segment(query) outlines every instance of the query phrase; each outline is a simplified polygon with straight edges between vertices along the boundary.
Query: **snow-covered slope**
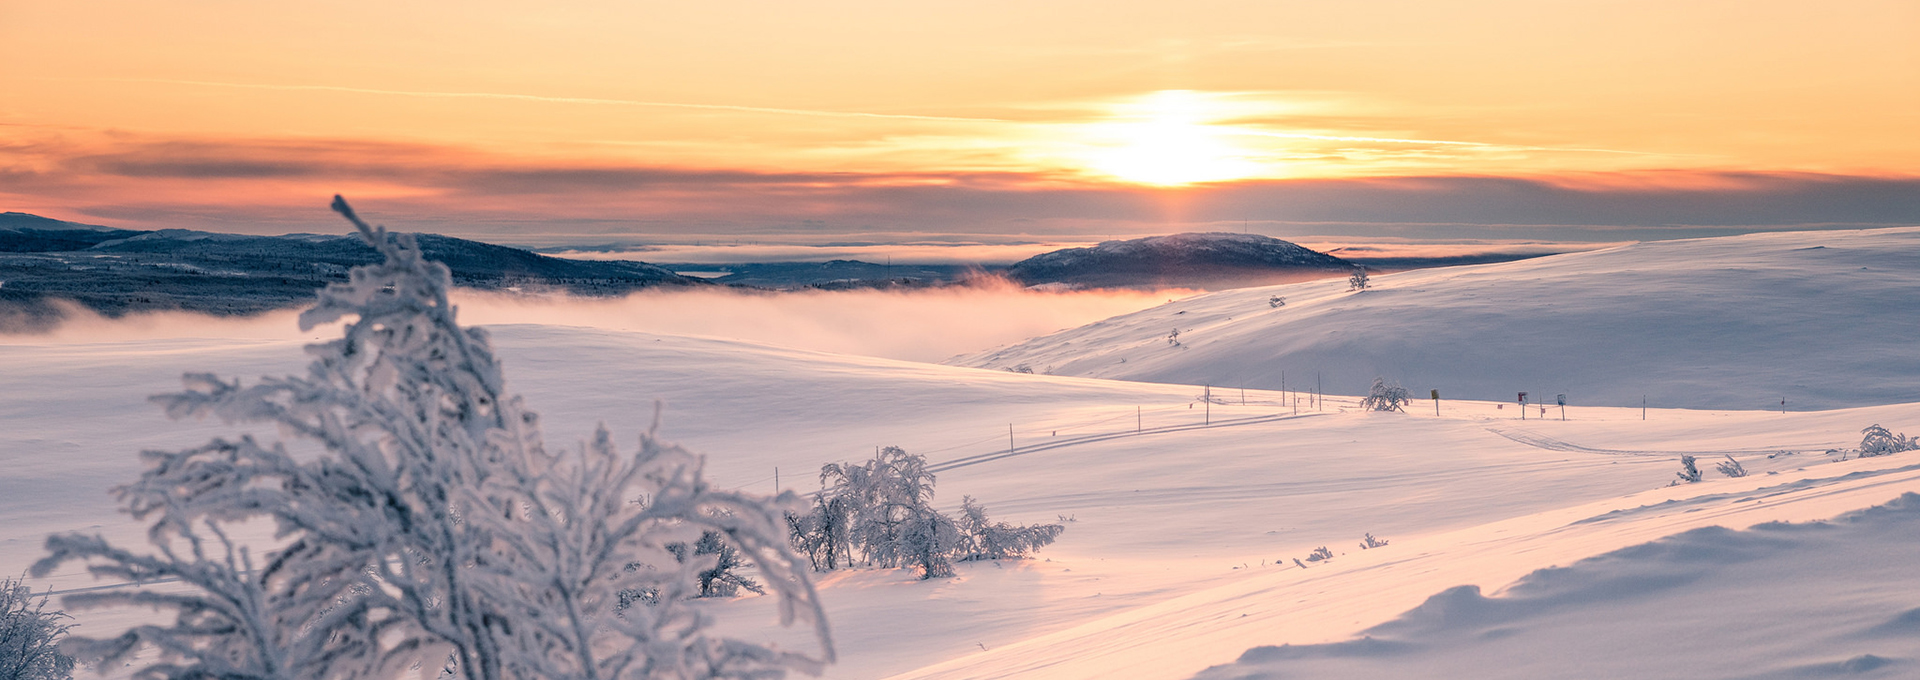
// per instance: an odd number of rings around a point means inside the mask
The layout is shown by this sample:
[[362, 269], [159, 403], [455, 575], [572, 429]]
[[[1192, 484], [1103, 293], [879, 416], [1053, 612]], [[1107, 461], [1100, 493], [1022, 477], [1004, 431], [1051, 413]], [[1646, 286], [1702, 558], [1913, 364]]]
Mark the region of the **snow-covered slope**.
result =
[[1537, 403], [1565, 393], [1572, 404], [1639, 406], [1644, 398], [1656, 407], [1744, 409], [1825, 408], [1920, 401], [1920, 242], [1920, 227], [1870, 230], [1780, 233], [1649, 243], [1507, 263], [1423, 270], [1373, 277], [1373, 289], [1351, 293], [1344, 279], [1215, 292], [950, 361], [957, 365], [993, 368], [1026, 367], [1059, 375], [1231, 387], [1313, 389], [1317, 379], [1329, 394], [1363, 394], [1376, 376], [1399, 382], [1421, 397], [1438, 388], [1443, 397], [1512, 401], [1523, 390]]
[[[783, 488], [814, 489], [820, 463], [868, 457], [878, 445], [900, 445], [934, 462], [942, 504], [972, 494], [998, 518], [1021, 523], [1068, 519], [1062, 539], [1032, 560], [962, 564], [957, 578], [922, 582], [900, 571], [843, 571], [819, 577], [842, 660], [828, 671], [832, 678], [928, 677], [1181, 678], [1232, 661], [1254, 646], [1336, 642], [1388, 621], [1452, 587], [1472, 584], [1489, 593], [1530, 573], [1704, 526], [1824, 519], [1920, 490], [1917, 454], [1839, 462], [1825, 450], [1851, 445], [1867, 423], [1920, 432], [1920, 403], [1806, 413], [1731, 412], [1571, 407], [1567, 420], [1517, 420], [1513, 409], [1463, 400], [1388, 414], [1351, 411], [1351, 399], [1299, 410], [1281, 393], [1214, 389], [1209, 403], [1195, 387], [1021, 374], [830, 355], [715, 340], [548, 326], [495, 327], [510, 386], [526, 396], [553, 444], [584, 436], [603, 419], [628, 446], [663, 399], [662, 434], [708, 454], [708, 475], [719, 485], [771, 492], [777, 467]], [[136, 476], [138, 449], [194, 445], [228, 427], [166, 421], [143, 396], [176, 388], [180, 372], [199, 369], [246, 377], [300, 370], [299, 340], [157, 340], [83, 345], [0, 345], [0, 564], [0, 573], [19, 573], [49, 531], [88, 530], [137, 546], [141, 529], [115, 512], [105, 488]], [[1904, 569], [1852, 570], [1847, 597], [1875, 599], [1860, 617], [1920, 608], [1920, 579]], [[804, 642], [804, 633], [780, 630], [763, 598], [745, 597], [713, 605], [728, 630]], [[1667, 488], [1681, 451], [1739, 458], [1755, 475]], [[1783, 614], [1829, 606], [1832, 590], [1802, 585], [1802, 569], [1754, 586], [1768, 588]], [[1759, 655], [1769, 668], [1808, 663], [1803, 646], [1782, 651], [1708, 648], [1684, 653]], [[1646, 609], [1568, 604], [1627, 630]], [[1865, 654], [1920, 659], [1920, 650], [1890, 645], [1835, 650], [1835, 662]], [[56, 573], [34, 585], [65, 590], [96, 585], [82, 573]], [[1835, 554], [1870, 556], [1872, 532], [1857, 532]], [[1336, 556], [1303, 569], [1293, 563], [1322, 545]], [[85, 612], [81, 623], [108, 631], [116, 620]], [[1369, 532], [1392, 543], [1364, 552], [1355, 545]], [[1713, 599], [1688, 604], [1711, 618]], [[1728, 606], [1729, 618], [1755, 610]]]
[[1909, 573], [1920, 556], [1920, 495], [1908, 493], [1888, 504], [1817, 523], [1767, 523], [1742, 531], [1708, 526], [1528, 575], [1490, 598], [1471, 585], [1445, 590], [1400, 617], [1367, 630], [1362, 637], [1334, 643], [1256, 647], [1235, 663], [1207, 670], [1199, 680], [1310, 678], [1324, 679], [1423, 678], [1714, 678], [1913, 677], [1920, 672], [1920, 610], [1909, 592], [1890, 598], [1878, 588], [1914, 583]]

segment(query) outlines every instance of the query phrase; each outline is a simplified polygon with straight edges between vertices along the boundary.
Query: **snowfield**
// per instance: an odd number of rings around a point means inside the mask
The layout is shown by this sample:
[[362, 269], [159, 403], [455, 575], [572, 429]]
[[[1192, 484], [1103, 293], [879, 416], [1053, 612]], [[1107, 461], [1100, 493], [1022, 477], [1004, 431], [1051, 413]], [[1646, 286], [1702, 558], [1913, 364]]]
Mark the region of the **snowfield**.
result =
[[[717, 485], [771, 493], [774, 488], [815, 490], [822, 463], [864, 459], [888, 444], [928, 457], [938, 474], [938, 503], [951, 509], [970, 494], [1001, 521], [1065, 523], [1065, 534], [1031, 560], [959, 563], [956, 578], [919, 581], [906, 570], [846, 570], [817, 576], [840, 658], [828, 678], [1659, 678], [1913, 677], [1920, 662], [1920, 496], [1920, 451], [1862, 459], [1846, 454], [1869, 424], [1920, 433], [1912, 345], [1917, 268], [1893, 269], [1920, 256], [1920, 229], [1707, 239], [1375, 278], [1379, 288], [1355, 295], [1323, 282], [1206, 295], [1030, 343], [1021, 360], [1037, 369], [1058, 350], [1057, 373], [1127, 355], [1152, 383], [1027, 374], [818, 353], [715, 339], [544, 325], [491, 326], [512, 389], [524, 394], [552, 445], [582, 439], [602, 420], [629, 451], [661, 402], [661, 434], [707, 455], [707, 476]], [[139, 449], [189, 447], [232, 428], [166, 419], [144, 396], [177, 389], [184, 370], [247, 378], [301, 370], [306, 338], [0, 344], [0, 571], [20, 574], [50, 531], [87, 530], [137, 546], [143, 529], [117, 513], [106, 489], [137, 476]], [[1398, 378], [1424, 397], [1428, 375], [1449, 399], [1416, 401], [1403, 413], [1360, 412], [1352, 395], [1312, 403], [1300, 392], [1166, 383], [1212, 356], [1220, 376], [1256, 378], [1277, 347], [1324, 353], [1420, 345]], [[1479, 389], [1443, 376], [1470, 376], [1489, 322], [1524, 334], [1507, 351], [1553, 336], [1572, 344], [1516, 356], [1510, 373], [1484, 378], [1488, 396], [1566, 390], [1575, 405], [1548, 413], [1450, 397]], [[1638, 407], [1639, 390], [1757, 408], [1774, 399], [1759, 383], [1817, 372], [1827, 411], [1701, 410]], [[806, 631], [779, 629], [767, 598], [749, 596], [711, 603], [724, 631], [805, 646]], [[1544, 290], [1580, 280], [1633, 286], [1627, 291], [1590, 290], [1515, 311], [1523, 295], [1483, 299], [1505, 288]], [[1312, 318], [1338, 331], [1366, 321], [1403, 325], [1341, 346], [1305, 330]], [[1686, 273], [1737, 267], [1751, 288], [1703, 274], [1685, 295], [1643, 298]], [[1569, 363], [1585, 381], [1555, 385], [1538, 373], [1584, 351], [1639, 363]], [[1131, 346], [1117, 339], [1158, 328], [1170, 316], [1181, 318], [1183, 351], [1150, 334]], [[1705, 481], [1671, 486], [1680, 454], [1699, 455]], [[62, 591], [103, 585], [70, 570], [31, 583]], [[107, 634], [128, 615], [81, 611], [82, 633]], [[1791, 268], [1806, 257], [1834, 259], [1790, 287]], [[1638, 339], [1651, 328], [1700, 333], [1661, 343]], [[1734, 479], [1712, 468], [1731, 456], [1751, 473]], [[1528, 330], [1551, 308], [1570, 325]], [[1359, 393], [1358, 377], [1328, 382], [1328, 392]], [[1372, 375], [1328, 359], [1328, 376]], [[1636, 304], [1657, 321], [1625, 326]], [[1793, 353], [1773, 330], [1807, 343]], [[1875, 268], [1836, 290], [1859, 265]], [[1362, 551], [1367, 533], [1390, 543]], [[1830, 252], [1797, 250], [1824, 238]], [[1323, 545], [1333, 558], [1307, 561]]]
[[[1497, 264], [1419, 270], [1372, 277], [1372, 289], [1353, 294], [1344, 279], [1206, 293], [1002, 348], [954, 358], [950, 364], [991, 368], [1025, 367], [1058, 375], [1265, 389], [1293, 389], [1311, 388], [1318, 373], [1330, 394], [1363, 394], [1375, 376], [1398, 382], [1423, 397], [1438, 388], [1443, 397], [1510, 401], [1525, 390], [1537, 401], [1565, 393], [1572, 404], [1638, 406], [1644, 398], [1655, 407], [1777, 409], [1784, 397], [1789, 408], [1817, 409], [1920, 401], [1920, 356], [1911, 349], [1920, 321], [1920, 227], [1866, 230], [1779, 233], [1653, 242]], [[1284, 307], [1269, 306], [1273, 296], [1284, 297]], [[1177, 328], [1179, 345], [1168, 342]]]

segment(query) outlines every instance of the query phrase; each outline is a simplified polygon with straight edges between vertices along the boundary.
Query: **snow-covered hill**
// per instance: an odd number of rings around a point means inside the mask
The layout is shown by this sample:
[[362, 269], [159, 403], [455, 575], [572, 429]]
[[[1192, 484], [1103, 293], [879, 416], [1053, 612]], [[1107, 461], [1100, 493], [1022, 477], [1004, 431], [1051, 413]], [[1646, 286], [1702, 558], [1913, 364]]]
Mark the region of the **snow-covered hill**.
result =
[[[1195, 387], [1009, 373], [812, 353], [726, 341], [523, 324], [494, 328], [510, 384], [539, 413], [550, 443], [584, 436], [603, 419], [628, 446], [664, 399], [662, 434], [708, 454], [708, 475], [720, 486], [769, 491], [814, 488], [820, 463], [868, 457], [878, 445], [900, 445], [933, 461], [941, 504], [974, 495], [998, 518], [1020, 523], [1066, 519], [1066, 534], [1032, 560], [961, 564], [957, 578], [922, 582], [902, 571], [841, 571], [818, 578], [841, 656], [828, 678], [1182, 678], [1234, 660], [1253, 647], [1339, 643], [1465, 584], [1490, 594], [1530, 573], [1703, 527], [1825, 519], [1920, 490], [1920, 453], [1840, 462], [1826, 450], [1854, 444], [1867, 423], [1920, 432], [1920, 403], [1802, 413], [1682, 411], [1571, 407], [1566, 421], [1517, 420], [1513, 409], [1463, 400], [1405, 413], [1359, 413], [1348, 399], [1299, 410], [1280, 392], [1217, 390], [1204, 403]], [[93, 344], [0, 344], [0, 547], [0, 573], [20, 573], [47, 532], [84, 529], [138, 546], [141, 529], [116, 513], [105, 489], [137, 475], [137, 450], [195, 445], [226, 426], [168, 422], [143, 396], [176, 388], [180, 372], [199, 369], [246, 377], [300, 370], [302, 338], [277, 340], [159, 340]], [[1744, 675], [1875, 655], [1882, 674], [1913, 668], [1901, 659], [1920, 659], [1920, 636], [1860, 638], [1819, 657], [1807, 642], [1770, 648], [1764, 636], [1697, 628], [1693, 645], [1643, 653], [1632, 634], [1654, 610], [1645, 598], [1614, 605], [1526, 585], [1516, 594], [1546, 593], [1562, 619], [1590, 616], [1578, 633], [1588, 648], [1656, 664], [1688, 656], [1738, 655]], [[1920, 579], [1906, 569], [1832, 567], [1836, 584], [1806, 584], [1808, 569], [1720, 571], [1754, 551], [1711, 546], [1692, 588], [1736, 577], [1742, 592], [1767, 592], [1767, 615], [1786, 617], [1848, 605], [1843, 632], [1920, 607]], [[1904, 514], [1803, 544], [1851, 560], [1876, 560], [1873, 543], [1913, 531]], [[780, 630], [763, 597], [714, 602], [714, 612], [731, 631], [804, 643], [804, 633]], [[1754, 474], [1666, 488], [1682, 452], [1738, 458]], [[1656, 550], [1650, 562], [1628, 554], [1576, 567], [1586, 580], [1672, 572]], [[1693, 620], [1727, 620], [1761, 611], [1752, 602], [1703, 596], [1685, 601]], [[1212, 671], [1214, 677], [1298, 677], [1267, 653], [1255, 653], [1243, 667]], [[69, 571], [33, 583], [62, 590], [95, 586], [86, 575]], [[79, 621], [97, 635], [119, 622], [89, 611]], [[1480, 640], [1512, 626], [1461, 624]], [[1369, 531], [1391, 544], [1364, 552], [1356, 546]], [[1572, 664], [1533, 677], [1583, 677]], [[1323, 545], [1335, 558], [1295, 565]], [[1426, 644], [1443, 633], [1401, 636], [1409, 644]], [[1533, 620], [1505, 610], [1515, 627]]]
[[1665, 407], [1759, 409], [1814, 409], [1920, 401], [1920, 227], [1870, 230], [1779, 233], [1647, 243], [1508, 263], [1423, 270], [1373, 277], [1373, 289], [1352, 293], [1343, 279], [1208, 293], [1006, 347], [951, 359], [955, 365], [1010, 369], [1022, 366], [1056, 375], [1261, 389], [1320, 389], [1333, 394], [1364, 394], [1375, 376], [1398, 382], [1422, 397], [1437, 388], [1443, 397], [1511, 401], [1524, 390], [1535, 404], [1563, 393], [1574, 404]]
[[1178, 234], [1102, 242], [1092, 247], [1070, 248], [1039, 254], [1008, 267], [1006, 276], [1027, 285], [1048, 284], [1106, 287], [1196, 287], [1212, 289], [1340, 276], [1355, 266], [1350, 262], [1288, 242], [1261, 235], [1211, 232]]

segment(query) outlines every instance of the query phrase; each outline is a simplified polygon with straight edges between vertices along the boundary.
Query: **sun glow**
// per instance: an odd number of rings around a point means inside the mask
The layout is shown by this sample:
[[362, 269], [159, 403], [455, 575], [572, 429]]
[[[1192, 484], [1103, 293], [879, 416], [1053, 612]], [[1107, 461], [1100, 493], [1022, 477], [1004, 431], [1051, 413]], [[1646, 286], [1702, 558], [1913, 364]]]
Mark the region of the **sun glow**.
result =
[[1231, 144], [1232, 129], [1214, 123], [1231, 115], [1220, 102], [1190, 90], [1159, 91], [1116, 109], [1113, 122], [1091, 124], [1089, 134], [1097, 148], [1087, 159], [1088, 168], [1127, 182], [1167, 186], [1241, 179], [1259, 174], [1263, 168], [1251, 157], [1253, 151]]

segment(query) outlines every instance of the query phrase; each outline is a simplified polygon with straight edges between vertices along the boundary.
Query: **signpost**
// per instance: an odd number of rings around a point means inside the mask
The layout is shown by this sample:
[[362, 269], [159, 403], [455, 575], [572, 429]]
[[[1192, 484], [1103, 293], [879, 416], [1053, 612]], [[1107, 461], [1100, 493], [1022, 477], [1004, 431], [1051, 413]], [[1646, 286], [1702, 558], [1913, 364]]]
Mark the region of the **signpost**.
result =
[[1522, 418], [1525, 421], [1527, 392], [1518, 392], [1517, 400]]
[[1564, 421], [1566, 420], [1565, 416], [1566, 396], [1565, 394], [1557, 394], [1557, 402], [1561, 412], [1561, 420]]
[[1436, 389], [1431, 389], [1431, 397], [1435, 404], [1436, 416], [1440, 416], [1440, 392]]

